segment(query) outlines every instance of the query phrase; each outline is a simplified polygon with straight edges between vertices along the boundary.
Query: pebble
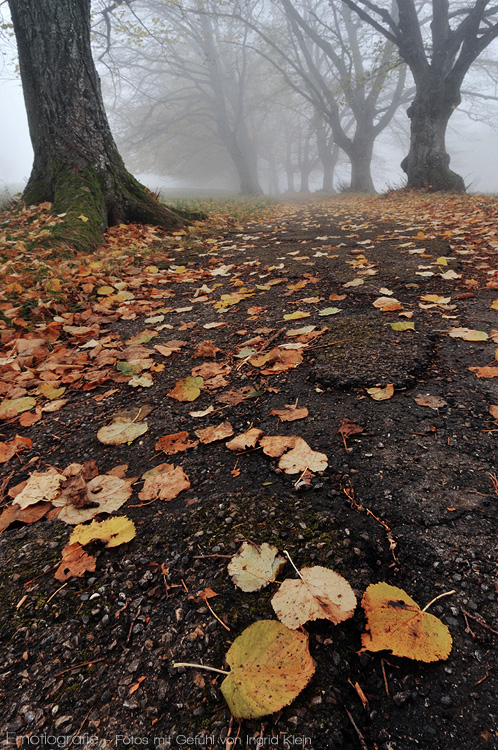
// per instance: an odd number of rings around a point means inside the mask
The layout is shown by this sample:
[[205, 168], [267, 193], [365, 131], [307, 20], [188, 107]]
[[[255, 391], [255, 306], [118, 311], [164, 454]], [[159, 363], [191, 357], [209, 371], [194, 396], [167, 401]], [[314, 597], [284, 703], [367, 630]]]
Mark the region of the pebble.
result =
[[444, 706], [450, 706], [454, 703], [453, 702], [451, 697], [447, 695], [443, 695], [440, 700], [440, 703]]

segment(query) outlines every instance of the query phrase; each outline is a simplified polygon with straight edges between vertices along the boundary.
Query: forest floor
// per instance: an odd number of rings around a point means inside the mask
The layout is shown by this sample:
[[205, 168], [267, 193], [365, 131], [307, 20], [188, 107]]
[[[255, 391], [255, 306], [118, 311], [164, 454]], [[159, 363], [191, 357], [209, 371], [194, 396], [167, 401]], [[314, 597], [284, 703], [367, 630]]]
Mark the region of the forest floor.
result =
[[[0, 745], [7, 747], [305, 747], [312, 750], [474, 750], [498, 748], [497, 438], [498, 430], [498, 199], [479, 196], [436, 196], [401, 193], [384, 196], [295, 199], [234, 218], [218, 206], [207, 220], [169, 238], [149, 228], [121, 227], [110, 231], [102, 250], [87, 258], [43, 249], [41, 240], [52, 221], [48, 206], [2, 214], [0, 357], [1, 418], [0, 471]], [[198, 662], [222, 669], [231, 643], [254, 621], [276, 619], [270, 602], [278, 583], [249, 594], [234, 585], [226, 566], [245, 540], [286, 549], [297, 567], [329, 567], [349, 581], [359, 602], [353, 618], [336, 625], [323, 618], [305, 625], [316, 672], [291, 704], [261, 719], [234, 720], [220, 690], [222, 675], [172, 665], [176, 662]], [[450, 629], [454, 644], [448, 659], [429, 662], [360, 650], [366, 621], [360, 602], [368, 585], [382, 581], [404, 589], [421, 607], [443, 594], [429, 609]], [[62, 552], [77, 521], [108, 514], [133, 520], [137, 535], [116, 547], [86, 543], [87, 556], [60, 566]], [[253, 427], [265, 436], [300, 437], [310, 448], [301, 462], [267, 455], [258, 442], [246, 449], [228, 449], [225, 442]], [[119, 424], [110, 445], [101, 429], [124, 411], [125, 442]], [[297, 577], [288, 562], [279, 579]], [[157, 485], [142, 477], [156, 466]]]

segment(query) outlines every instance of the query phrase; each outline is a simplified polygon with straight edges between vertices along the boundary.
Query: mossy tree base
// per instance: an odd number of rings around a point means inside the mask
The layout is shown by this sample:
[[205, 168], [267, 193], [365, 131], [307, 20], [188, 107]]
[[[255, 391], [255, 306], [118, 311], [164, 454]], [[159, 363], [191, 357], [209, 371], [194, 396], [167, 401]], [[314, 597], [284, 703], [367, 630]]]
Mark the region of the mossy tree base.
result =
[[55, 0], [8, 0], [19, 53], [20, 68], [34, 158], [33, 170], [24, 194], [27, 204], [53, 203], [54, 214], [63, 214], [63, 222], [57, 225], [49, 241], [71, 244], [77, 250], [93, 250], [101, 243], [103, 231], [109, 226], [127, 222], [150, 223], [171, 230], [183, 226], [183, 219], [159, 203], [126, 169], [112, 137], [101, 97], [100, 83], [91, 54], [90, 35], [90, 0], [63, 2]]

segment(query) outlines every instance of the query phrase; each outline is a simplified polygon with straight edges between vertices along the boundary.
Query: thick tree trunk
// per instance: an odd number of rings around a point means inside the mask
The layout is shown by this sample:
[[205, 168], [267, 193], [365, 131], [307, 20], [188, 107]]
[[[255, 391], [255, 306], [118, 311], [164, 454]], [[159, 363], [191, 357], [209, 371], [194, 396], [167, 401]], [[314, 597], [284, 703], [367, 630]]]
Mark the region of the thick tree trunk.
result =
[[465, 192], [465, 186], [463, 178], [449, 168], [450, 158], [445, 147], [445, 136], [449, 118], [460, 101], [458, 92], [450, 93], [441, 85], [428, 77], [418, 83], [416, 96], [407, 112], [411, 122], [410, 150], [406, 158], [400, 163], [407, 176], [407, 187], [415, 189], [425, 189], [435, 191], [452, 191]]
[[357, 130], [353, 138], [351, 147], [348, 154], [351, 165], [351, 181], [350, 188], [351, 192], [374, 193], [376, 192], [371, 173], [371, 165], [375, 136], [372, 130], [372, 134], [359, 132], [360, 128], [357, 125]]
[[90, 0], [8, 0], [18, 47], [21, 75], [34, 156], [32, 172], [24, 193], [25, 202], [32, 204], [48, 201], [52, 203], [54, 212], [65, 215], [63, 224], [57, 226], [53, 239], [71, 243], [78, 249], [92, 249], [100, 245], [102, 232], [110, 225], [128, 221], [156, 224], [168, 229], [182, 227], [182, 219], [158, 203], [126, 169], [113, 140], [103, 105], [99, 79], [92, 59], [90, 43]]

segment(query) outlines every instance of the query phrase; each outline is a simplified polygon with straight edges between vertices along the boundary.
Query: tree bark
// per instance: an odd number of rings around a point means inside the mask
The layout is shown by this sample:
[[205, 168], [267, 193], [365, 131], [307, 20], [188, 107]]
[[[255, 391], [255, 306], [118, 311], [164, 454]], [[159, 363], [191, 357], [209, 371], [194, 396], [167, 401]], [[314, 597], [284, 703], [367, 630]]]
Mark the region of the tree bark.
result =
[[90, 37], [90, 0], [8, 0], [18, 47], [20, 69], [30, 134], [34, 151], [34, 164], [23, 197], [29, 205], [50, 201], [56, 214], [64, 214], [64, 221], [54, 229], [54, 241], [73, 243], [76, 249], [92, 250], [100, 244], [103, 231], [109, 226], [128, 221], [154, 224], [170, 230], [184, 224], [180, 217], [156, 201], [126, 169], [113, 140], [103, 105], [99, 80], [91, 54]]
[[411, 120], [409, 153], [400, 164], [407, 175], [407, 187], [413, 189], [424, 189], [434, 191], [450, 191], [465, 192], [465, 186], [463, 178], [449, 168], [450, 158], [446, 150], [445, 138], [448, 122], [454, 110], [460, 102], [459, 91], [448, 91], [448, 85], [439, 85], [430, 68], [425, 77], [418, 81], [417, 93], [406, 113]]

